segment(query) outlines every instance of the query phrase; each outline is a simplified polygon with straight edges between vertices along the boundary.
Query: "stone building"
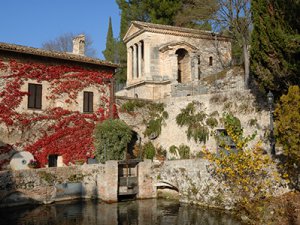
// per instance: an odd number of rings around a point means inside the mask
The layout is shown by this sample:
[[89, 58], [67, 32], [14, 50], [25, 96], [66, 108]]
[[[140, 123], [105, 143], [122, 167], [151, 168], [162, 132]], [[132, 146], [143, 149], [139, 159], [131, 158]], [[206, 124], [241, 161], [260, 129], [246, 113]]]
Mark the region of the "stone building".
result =
[[[112, 63], [85, 56], [85, 39], [84, 35], [80, 35], [73, 40], [73, 53], [57, 52], [11, 44], [4, 43], [0, 43], [0, 163], [0, 167], [11, 160], [15, 150], [9, 151], [4, 147], [9, 146], [15, 146], [19, 143], [19, 150], [26, 150], [25, 141], [31, 145], [38, 141], [47, 138], [55, 133], [60, 133], [58, 139], [69, 134], [57, 130], [58, 126], [54, 129], [54, 123], [60, 124], [62, 130], [70, 129], [78, 121], [92, 125], [89, 130], [85, 130], [86, 139], [93, 128], [92, 123], [108, 117], [113, 111], [112, 106], [114, 101], [112, 80], [117, 65]], [[53, 165], [62, 165], [63, 159], [62, 155], [66, 155], [62, 147], [55, 150], [53, 142], [51, 151], [48, 146], [49, 155], [55, 155]], [[86, 159], [82, 152], [86, 151], [85, 146], [80, 146], [77, 153], [75, 147], [73, 154], [70, 149], [68, 162], [73, 162], [77, 159]], [[31, 152], [36, 159], [40, 159], [44, 157], [42, 164], [47, 166], [50, 163], [45, 159], [46, 155], [42, 157], [39, 151]], [[69, 136], [70, 145], [77, 142], [85, 143], [80, 138], [84, 136], [84, 133], [72, 141]], [[46, 132], [48, 126], [52, 130], [47, 137]], [[28, 133], [24, 131], [25, 128], [30, 129]], [[69, 132], [80, 132], [80, 128], [78, 131], [70, 130]], [[82, 128], [82, 132], [85, 128], [83, 124]], [[47, 123], [45, 118], [48, 118]]]
[[168, 96], [186, 96], [190, 95], [191, 86], [193, 86], [193, 91], [201, 93], [202, 89], [201, 82], [202, 79], [223, 70], [231, 64], [231, 40], [227, 37], [212, 32], [171, 26], [133, 21], [124, 38], [127, 49], [127, 82], [125, 90], [118, 93], [116, 95], [154, 100], [164, 98]]

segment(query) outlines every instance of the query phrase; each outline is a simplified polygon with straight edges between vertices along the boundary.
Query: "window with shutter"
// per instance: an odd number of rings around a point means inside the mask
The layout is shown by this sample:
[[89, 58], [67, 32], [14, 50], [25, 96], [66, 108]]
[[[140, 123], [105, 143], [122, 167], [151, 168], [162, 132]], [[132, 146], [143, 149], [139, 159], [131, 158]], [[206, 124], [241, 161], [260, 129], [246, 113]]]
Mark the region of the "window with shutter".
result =
[[41, 109], [42, 107], [42, 85], [40, 84], [33, 84], [29, 83], [28, 86], [28, 93], [29, 91], [28, 100], [28, 108], [33, 109]]
[[93, 111], [93, 92], [84, 92], [83, 107], [83, 112], [88, 113], [92, 113]]

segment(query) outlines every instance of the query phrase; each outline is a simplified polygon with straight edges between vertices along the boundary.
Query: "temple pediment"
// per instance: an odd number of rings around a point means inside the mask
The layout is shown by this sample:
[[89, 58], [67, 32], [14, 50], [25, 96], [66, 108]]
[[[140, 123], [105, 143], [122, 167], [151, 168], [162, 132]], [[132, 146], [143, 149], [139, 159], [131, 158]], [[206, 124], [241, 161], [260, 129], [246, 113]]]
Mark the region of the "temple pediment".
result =
[[138, 35], [142, 32], [142, 28], [141, 30], [138, 26], [137, 28], [137, 25], [133, 23], [132, 22], [128, 30], [123, 39], [126, 43], [126, 40], [130, 39]]

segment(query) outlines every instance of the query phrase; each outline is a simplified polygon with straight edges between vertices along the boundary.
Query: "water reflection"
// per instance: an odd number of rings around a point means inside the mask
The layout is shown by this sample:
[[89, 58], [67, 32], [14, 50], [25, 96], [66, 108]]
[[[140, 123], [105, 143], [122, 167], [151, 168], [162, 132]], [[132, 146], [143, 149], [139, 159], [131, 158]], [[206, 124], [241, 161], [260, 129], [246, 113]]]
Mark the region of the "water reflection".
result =
[[185, 205], [179, 205], [179, 203], [173, 201], [159, 200], [141, 200], [137, 201], [121, 202], [117, 204], [108, 204], [89, 201], [71, 202], [63, 202], [45, 206], [0, 209], [0, 224], [3, 225], [62, 225], [91, 225], [95, 224], [112, 225], [199, 225], [241, 225], [241, 223], [232, 216], [217, 211], [200, 209], [196, 207]]

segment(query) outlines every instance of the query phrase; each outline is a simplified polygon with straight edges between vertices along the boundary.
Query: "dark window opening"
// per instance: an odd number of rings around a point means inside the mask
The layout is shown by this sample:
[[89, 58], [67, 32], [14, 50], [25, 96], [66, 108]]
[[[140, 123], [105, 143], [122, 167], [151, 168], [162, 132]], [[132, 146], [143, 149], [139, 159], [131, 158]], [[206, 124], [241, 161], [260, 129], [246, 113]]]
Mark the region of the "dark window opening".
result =
[[58, 155], [49, 155], [48, 158], [48, 167], [57, 167], [57, 163]]
[[213, 64], [213, 57], [209, 57], [209, 66], [212, 66]]
[[93, 92], [84, 92], [83, 107], [83, 112], [88, 113], [92, 113], [93, 111]]
[[198, 80], [200, 80], [201, 76], [201, 64], [200, 66], [201, 62], [201, 57], [199, 54], [197, 58], [198, 60], [197, 59], [198, 63]]
[[141, 55], [142, 61], [144, 58], [144, 43], [145, 42], [141, 41]]
[[137, 61], [136, 66], [136, 73], [138, 79], [139, 77], [139, 62], [140, 64], [139, 59], [139, 54], [142, 54], [139, 52], [139, 48], [137, 44], [135, 50], [136, 48], [136, 63]]
[[40, 84], [33, 84], [29, 83], [28, 86], [28, 94], [29, 92], [28, 99], [28, 108], [37, 109], [41, 109], [42, 107], [42, 85]]
[[134, 56], [134, 49], [131, 45], [130, 50], [131, 48], [131, 69], [132, 79], [134, 79], [134, 59], [135, 61]]
[[190, 77], [189, 77], [190, 75], [188, 71], [189, 57], [188, 52], [184, 49], [179, 49], [174, 53], [177, 54], [177, 60], [178, 66], [177, 79], [178, 83], [186, 83], [188, 80], [189, 82]]

